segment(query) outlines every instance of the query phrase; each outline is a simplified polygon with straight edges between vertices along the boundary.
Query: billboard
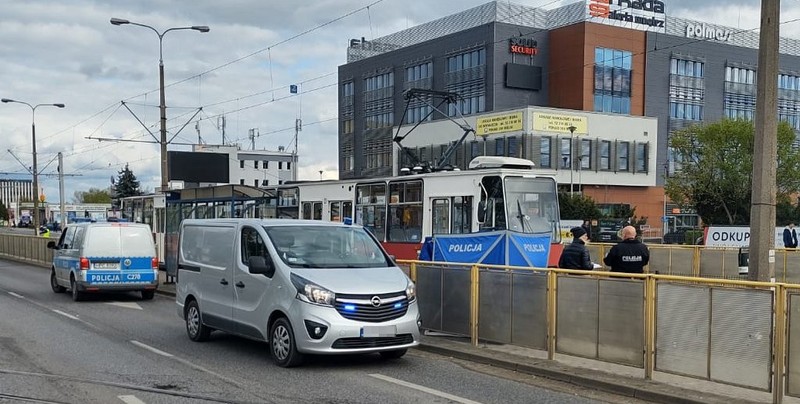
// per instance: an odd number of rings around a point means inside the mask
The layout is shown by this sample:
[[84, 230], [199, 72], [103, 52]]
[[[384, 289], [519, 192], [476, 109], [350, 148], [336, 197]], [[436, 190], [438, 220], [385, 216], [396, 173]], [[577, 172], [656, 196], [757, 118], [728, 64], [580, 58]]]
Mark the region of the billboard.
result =
[[229, 183], [229, 176], [230, 168], [229, 155], [224, 153], [190, 152], [168, 151], [168, 166], [169, 180], [173, 180], [197, 183]]

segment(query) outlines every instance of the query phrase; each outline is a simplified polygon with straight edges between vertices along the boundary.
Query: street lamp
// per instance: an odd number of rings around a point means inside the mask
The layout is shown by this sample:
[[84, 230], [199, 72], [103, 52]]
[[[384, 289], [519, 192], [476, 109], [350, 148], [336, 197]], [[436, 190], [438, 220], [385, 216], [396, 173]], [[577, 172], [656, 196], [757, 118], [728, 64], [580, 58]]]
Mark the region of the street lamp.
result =
[[35, 126], [35, 109], [41, 106], [53, 106], [59, 108], [64, 108], [65, 104], [61, 103], [45, 104], [40, 104], [32, 105], [26, 102], [6, 98], [2, 98], [0, 101], [3, 103], [17, 103], [26, 105], [31, 108], [32, 114], [32, 148], [33, 162], [32, 166], [33, 186], [33, 202], [34, 206], [33, 225], [35, 235], [38, 235], [39, 221], [39, 192], [38, 183], [37, 160]]
[[571, 134], [570, 142], [571, 140], [570, 149], [570, 196], [573, 196], [573, 187], [574, 181], [573, 177], [574, 171], [573, 163], [574, 149], [575, 144], [574, 143], [574, 132], [577, 128], [573, 125], [570, 125], [568, 128]]
[[197, 26], [177, 27], [169, 28], [160, 33], [154, 28], [148, 25], [138, 23], [123, 19], [115, 18], [111, 18], [110, 23], [117, 26], [128, 24], [148, 28], [155, 32], [159, 39], [159, 75], [160, 83], [159, 87], [160, 95], [160, 142], [161, 168], [161, 191], [165, 193], [168, 189], [167, 141], [166, 128], [166, 111], [164, 87], [163, 42], [163, 38], [167, 32], [178, 30], [195, 30], [204, 33], [211, 31], [208, 26]]

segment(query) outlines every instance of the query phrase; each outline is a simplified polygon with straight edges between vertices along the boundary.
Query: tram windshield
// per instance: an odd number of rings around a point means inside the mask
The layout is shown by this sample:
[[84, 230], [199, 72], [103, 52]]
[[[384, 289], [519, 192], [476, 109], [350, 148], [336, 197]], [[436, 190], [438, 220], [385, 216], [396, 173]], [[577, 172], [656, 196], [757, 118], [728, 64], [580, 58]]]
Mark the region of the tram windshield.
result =
[[559, 213], [555, 183], [551, 179], [541, 178], [506, 177], [504, 181], [505, 187], [506, 214], [509, 230], [524, 233], [541, 233], [550, 232], [552, 236], [552, 242], [560, 242], [559, 219]]

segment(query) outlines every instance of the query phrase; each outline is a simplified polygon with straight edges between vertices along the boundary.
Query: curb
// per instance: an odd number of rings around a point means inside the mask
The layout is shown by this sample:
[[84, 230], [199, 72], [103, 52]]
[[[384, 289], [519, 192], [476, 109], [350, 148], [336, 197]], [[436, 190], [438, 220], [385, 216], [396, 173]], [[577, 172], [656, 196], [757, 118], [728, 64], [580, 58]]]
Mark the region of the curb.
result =
[[[670, 404], [674, 403], [691, 404], [718, 403], [749, 403], [750, 401], [715, 395], [673, 386], [665, 385], [641, 379], [630, 379], [629, 384], [609, 380], [613, 378], [628, 380], [626, 376], [607, 375], [601, 375], [594, 371], [596, 377], [578, 374], [577, 371], [588, 372], [582, 369], [561, 369], [525, 364], [459, 349], [445, 347], [423, 342], [416, 348], [424, 351], [513, 371], [532, 375], [596, 390], [652, 402]], [[673, 392], [657, 391], [661, 388], [674, 390]]]

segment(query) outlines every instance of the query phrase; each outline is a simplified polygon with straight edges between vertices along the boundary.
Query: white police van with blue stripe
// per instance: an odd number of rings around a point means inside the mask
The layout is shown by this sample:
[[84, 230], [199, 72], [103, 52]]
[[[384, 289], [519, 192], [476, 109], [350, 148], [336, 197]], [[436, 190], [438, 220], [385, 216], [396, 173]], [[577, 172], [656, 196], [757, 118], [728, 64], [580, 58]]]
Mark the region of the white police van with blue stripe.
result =
[[51, 287], [54, 292], [61, 293], [69, 288], [75, 301], [81, 301], [86, 293], [113, 291], [140, 291], [143, 299], [147, 300], [152, 299], [158, 284], [158, 265], [152, 233], [149, 225], [135, 223], [113, 222], [100, 222], [96, 223], [78, 223], [68, 225], [57, 242], [51, 241], [47, 246], [55, 251], [51, 271]]

